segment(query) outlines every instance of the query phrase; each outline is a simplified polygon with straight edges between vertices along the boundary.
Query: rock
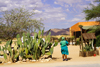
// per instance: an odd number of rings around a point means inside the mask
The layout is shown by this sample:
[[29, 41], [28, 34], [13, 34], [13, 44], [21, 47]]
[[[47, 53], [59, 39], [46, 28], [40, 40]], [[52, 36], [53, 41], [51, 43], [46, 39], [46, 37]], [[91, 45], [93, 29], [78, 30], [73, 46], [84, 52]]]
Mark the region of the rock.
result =
[[40, 59], [40, 62], [47, 62], [53, 59], [49, 58], [47, 59]]
[[52, 60], [52, 58], [47, 58], [50, 60]]
[[19, 61], [22, 61], [22, 57], [19, 56]]
[[18, 63], [22, 63], [22, 61], [17, 61], [19, 62], [15, 62]]
[[42, 62], [44, 61], [39, 61]]
[[26, 60], [24, 59], [21, 61], [26, 62]]
[[100, 51], [100, 46], [99, 49]]
[[10, 64], [13, 62], [8, 61], [10, 62], [6, 62]]
[[0, 51], [0, 55], [3, 55], [5, 53], [2, 51]]
[[4, 58], [4, 56], [0, 56], [0, 58]]
[[36, 62], [36, 60], [31, 60], [32, 62]]
[[1, 59], [0, 61], [0, 65], [2, 63]]
[[39, 62], [47, 62], [45, 61], [47, 60], [43, 59]]
[[0, 59], [0, 63], [4, 63], [5, 60], [2, 56]]
[[18, 61], [16, 60], [18, 59], [14, 59], [14, 62]]
[[47, 62], [50, 61], [49, 59], [45, 59]]
[[29, 62], [29, 59], [26, 59], [27, 62]]

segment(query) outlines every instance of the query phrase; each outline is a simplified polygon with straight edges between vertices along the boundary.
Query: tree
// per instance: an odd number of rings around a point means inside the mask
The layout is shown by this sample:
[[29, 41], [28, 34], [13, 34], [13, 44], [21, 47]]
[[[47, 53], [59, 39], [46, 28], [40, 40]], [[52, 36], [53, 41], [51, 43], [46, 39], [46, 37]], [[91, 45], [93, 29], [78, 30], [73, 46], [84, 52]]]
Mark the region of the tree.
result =
[[14, 9], [9, 10], [11, 11], [7, 11], [3, 12], [3, 14], [0, 18], [0, 38], [8, 39], [12, 39], [16, 37], [17, 34], [21, 34], [20, 35], [24, 32], [26, 33], [28, 32], [32, 32], [35, 30], [33, 29], [41, 30], [42, 26], [43, 28], [43, 23], [40, 23], [42, 22], [35, 19], [32, 19], [32, 17], [33, 17], [35, 13], [32, 11], [31, 13], [30, 11], [23, 8], [16, 8]]
[[[99, 4], [96, 6], [92, 5], [94, 4], [89, 4], [93, 6], [92, 7], [91, 9], [87, 8], [82, 12], [85, 12], [86, 16], [85, 18], [86, 20], [97, 19], [95, 20], [100, 22], [100, 0], [96, 0], [93, 2], [97, 2]], [[100, 31], [100, 26], [98, 26], [94, 29], [92, 28], [87, 32], [90, 33], [95, 33], [96, 36], [100, 35], [99, 33]]]
[[[83, 52], [83, 40], [82, 33], [82, 29], [83, 25], [79, 25], [79, 27], [81, 31], [81, 38], [82, 50]], [[81, 44], [80, 47], [81, 49]]]
[[88, 20], [93, 19], [97, 19], [97, 21], [100, 21], [100, 0], [96, 0], [93, 2], [98, 2], [98, 5], [96, 6], [92, 4], [89, 4], [93, 7], [89, 9], [90, 8], [86, 8], [83, 12], [85, 12], [86, 16], [85, 19]]

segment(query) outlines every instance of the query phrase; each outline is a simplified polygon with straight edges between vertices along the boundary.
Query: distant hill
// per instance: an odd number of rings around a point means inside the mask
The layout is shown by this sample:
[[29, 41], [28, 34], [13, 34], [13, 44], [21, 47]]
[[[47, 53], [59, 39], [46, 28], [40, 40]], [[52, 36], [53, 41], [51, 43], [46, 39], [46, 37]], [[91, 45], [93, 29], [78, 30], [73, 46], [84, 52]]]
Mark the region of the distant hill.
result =
[[[53, 35], [69, 35], [69, 28], [65, 29], [51, 29], [50, 31], [52, 36]], [[48, 31], [46, 31], [45, 30], [44, 34], [45, 36]]]

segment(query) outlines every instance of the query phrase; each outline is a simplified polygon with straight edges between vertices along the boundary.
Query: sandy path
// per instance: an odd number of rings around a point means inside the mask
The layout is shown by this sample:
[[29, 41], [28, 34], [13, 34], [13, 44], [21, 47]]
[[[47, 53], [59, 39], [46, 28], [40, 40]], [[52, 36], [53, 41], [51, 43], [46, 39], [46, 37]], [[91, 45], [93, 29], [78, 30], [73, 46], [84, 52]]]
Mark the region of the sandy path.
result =
[[[28, 62], [20, 63], [6, 64], [0, 65], [0, 67], [23, 67], [21, 66], [25, 67], [29, 67], [27, 66], [32, 67], [52, 67], [61, 66], [72, 65], [76, 65], [89, 64], [100, 64], [100, 55], [99, 55], [95, 57], [94, 56], [90, 57], [79, 57], [79, 46], [71, 46], [73, 45], [68, 46], [69, 52], [68, 59], [70, 60], [66, 61], [62, 61], [62, 59], [60, 49], [60, 45], [59, 45], [54, 48], [54, 52], [52, 56], [53, 58], [54, 59], [48, 62], [43, 62], [45, 63], [41, 62], [37, 62], [33, 63]], [[99, 51], [100, 53], [100, 48]]]
[[[69, 47], [68, 45], [69, 53], [68, 57], [69, 61], [67, 62], [72, 62], [73, 61], [77, 62], [78, 61], [100, 61], [100, 55], [96, 56], [97, 57], [91, 56], [93, 57], [79, 57], [79, 48], [80, 50], [79, 46], [74, 46], [70, 45]], [[58, 47], [55, 47], [53, 55], [53, 57], [58, 58], [56, 61], [58, 62], [62, 61], [60, 49], [60, 45], [56, 46]], [[100, 54], [100, 48], [99, 50], [99, 54]]]

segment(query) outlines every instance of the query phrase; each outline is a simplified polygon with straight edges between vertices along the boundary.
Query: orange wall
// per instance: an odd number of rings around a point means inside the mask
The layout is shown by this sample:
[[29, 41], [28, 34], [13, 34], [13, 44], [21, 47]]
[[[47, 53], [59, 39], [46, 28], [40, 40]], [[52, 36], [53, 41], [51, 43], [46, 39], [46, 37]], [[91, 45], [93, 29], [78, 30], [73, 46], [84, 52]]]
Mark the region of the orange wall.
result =
[[71, 31], [79, 31], [81, 29], [78, 27], [79, 23], [78, 23], [76, 24], [71, 27]]
[[74, 25], [71, 27], [70, 28], [70, 36], [72, 36], [74, 31], [80, 31], [80, 28], [78, 27], [79, 25], [88, 26], [96, 25], [100, 25], [100, 22], [93, 21], [89, 21], [87, 22], [79, 22]]
[[88, 21], [90, 22], [79, 22], [79, 25], [88, 26], [96, 25], [100, 25], [100, 22], [92, 21]]

